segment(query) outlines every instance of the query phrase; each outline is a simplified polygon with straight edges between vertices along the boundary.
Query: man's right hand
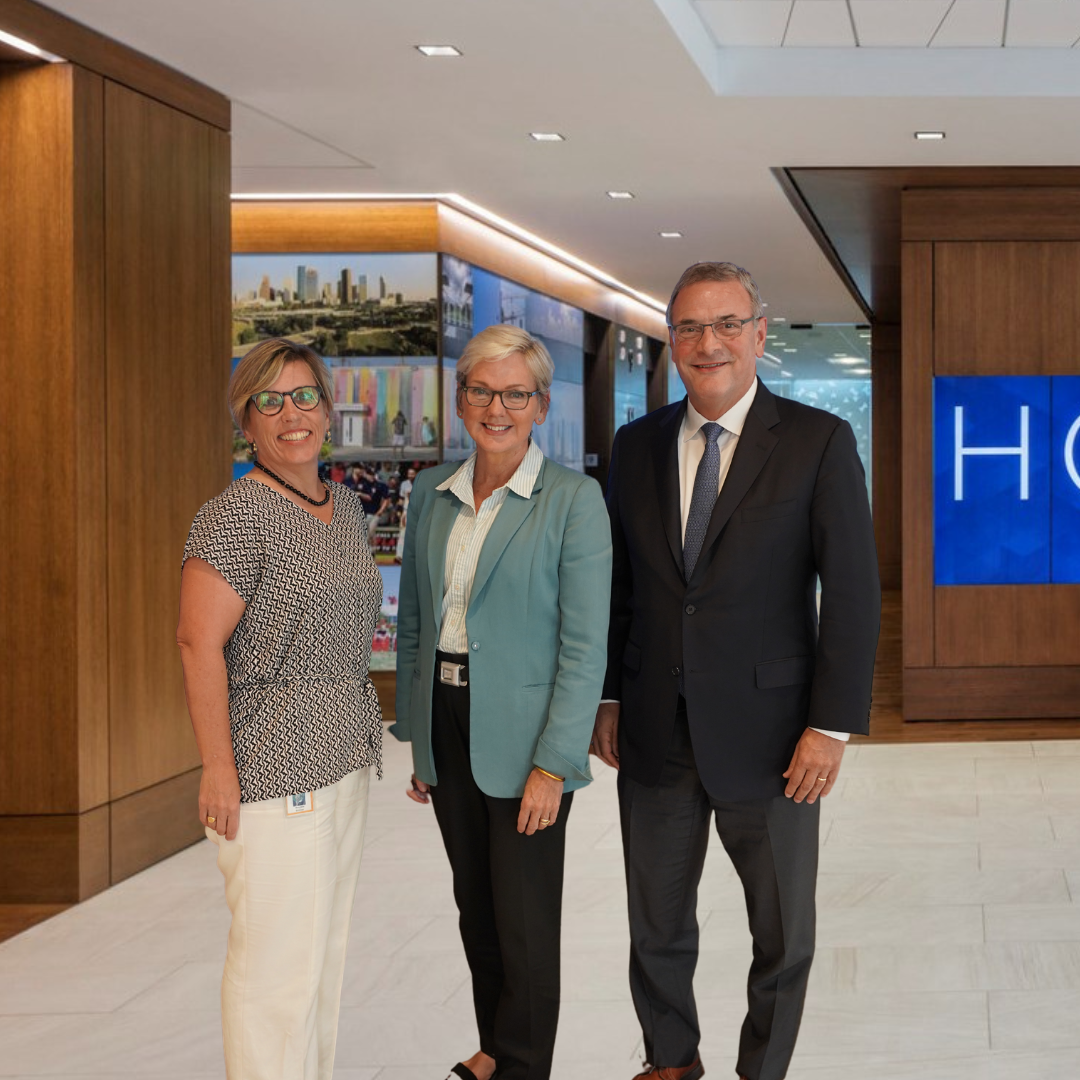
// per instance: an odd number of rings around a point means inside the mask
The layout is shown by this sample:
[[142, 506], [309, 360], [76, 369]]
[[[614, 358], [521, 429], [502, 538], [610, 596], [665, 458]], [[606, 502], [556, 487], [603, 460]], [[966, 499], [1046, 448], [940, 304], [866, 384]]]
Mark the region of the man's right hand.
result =
[[599, 705], [594, 725], [594, 733], [589, 749], [603, 761], [614, 768], [619, 770], [618, 729], [620, 706], [619, 702], [606, 702]]

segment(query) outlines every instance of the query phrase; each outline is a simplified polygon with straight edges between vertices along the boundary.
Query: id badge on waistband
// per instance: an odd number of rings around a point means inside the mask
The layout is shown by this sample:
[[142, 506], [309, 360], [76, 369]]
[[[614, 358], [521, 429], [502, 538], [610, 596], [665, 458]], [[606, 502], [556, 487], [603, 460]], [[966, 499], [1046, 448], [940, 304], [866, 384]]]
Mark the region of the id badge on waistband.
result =
[[309, 791], [291, 795], [285, 797], [286, 813], [290, 816], [312, 812], [314, 808], [313, 799], [313, 792]]

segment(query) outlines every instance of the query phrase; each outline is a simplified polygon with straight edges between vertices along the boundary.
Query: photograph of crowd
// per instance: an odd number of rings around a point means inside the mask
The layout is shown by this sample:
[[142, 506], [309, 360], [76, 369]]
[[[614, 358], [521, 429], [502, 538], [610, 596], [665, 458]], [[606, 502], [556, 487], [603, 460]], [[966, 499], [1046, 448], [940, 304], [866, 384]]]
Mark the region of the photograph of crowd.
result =
[[357, 460], [350, 461], [326, 460], [320, 466], [320, 476], [343, 484], [356, 492], [364, 506], [370, 548], [383, 578], [383, 601], [374, 636], [371, 670], [394, 670], [396, 662], [398, 590], [410, 499], [415, 479], [421, 470], [434, 464], [432, 460], [417, 459], [406, 461], [388, 459], [379, 461]]

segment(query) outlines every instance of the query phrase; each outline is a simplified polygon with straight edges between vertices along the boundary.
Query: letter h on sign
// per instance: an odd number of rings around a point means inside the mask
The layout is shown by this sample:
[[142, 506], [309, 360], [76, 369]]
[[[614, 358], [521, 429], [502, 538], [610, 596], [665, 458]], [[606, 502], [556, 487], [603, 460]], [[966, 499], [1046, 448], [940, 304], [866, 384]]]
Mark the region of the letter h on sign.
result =
[[944, 377], [935, 379], [935, 584], [1080, 583], [1080, 470], [1075, 459], [1080, 425], [1080, 377], [1021, 377]]

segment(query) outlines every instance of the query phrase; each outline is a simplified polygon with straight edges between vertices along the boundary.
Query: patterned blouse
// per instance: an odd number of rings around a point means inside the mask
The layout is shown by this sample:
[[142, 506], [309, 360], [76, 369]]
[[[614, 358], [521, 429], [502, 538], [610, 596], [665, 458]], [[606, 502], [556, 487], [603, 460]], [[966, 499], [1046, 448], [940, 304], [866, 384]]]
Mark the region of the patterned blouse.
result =
[[327, 525], [271, 487], [245, 476], [205, 504], [195, 517], [184, 549], [184, 561], [195, 556], [214, 566], [248, 606], [224, 649], [229, 685], [230, 727], [243, 802], [253, 802], [325, 787], [357, 769], [375, 765], [381, 778], [381, 715], [376, 693], [368, 676], [373, 634], [382, 599], [381, 577], [369, 549], [361, 499], [344, 485], [330, 482], [334, 503], [332, 523]]

